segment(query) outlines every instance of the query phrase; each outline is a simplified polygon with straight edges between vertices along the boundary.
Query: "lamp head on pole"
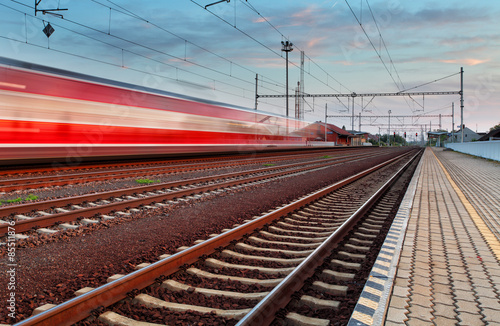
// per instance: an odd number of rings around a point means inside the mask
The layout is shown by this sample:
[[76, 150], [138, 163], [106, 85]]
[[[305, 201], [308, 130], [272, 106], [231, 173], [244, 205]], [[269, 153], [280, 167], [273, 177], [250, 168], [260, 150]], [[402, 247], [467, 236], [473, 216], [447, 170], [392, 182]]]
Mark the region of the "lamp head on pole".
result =
[[282, 47], [281, 51], [289, 52], [293, 51], [293, 43], [288, 41], [281, 41]]

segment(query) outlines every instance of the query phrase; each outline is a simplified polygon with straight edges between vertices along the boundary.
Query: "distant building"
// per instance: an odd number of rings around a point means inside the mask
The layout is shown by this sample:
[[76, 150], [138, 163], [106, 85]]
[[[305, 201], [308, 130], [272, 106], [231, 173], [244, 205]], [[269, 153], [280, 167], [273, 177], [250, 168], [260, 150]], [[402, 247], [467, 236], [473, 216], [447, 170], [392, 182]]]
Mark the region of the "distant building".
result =
[[499, 129], [495, 129], [486, 134], [478, 139], [480, 141], [481, 141], [500, 140], [500, 127]]
[[[332, 124], [326, 124], [326, 142], [332, 142], [338, 145], [351, 146], [351, 141], [354, 136], [345, 130], [336, 126]], [[308, 141], [325, 141], [325, 123], [318, 121], [311, 124], [304, 128], [301, 132], [306, 135]]]
[[476, 130], [477, 135], [478, 133], [479, 139], [480, 139], [488, 133], [484, 132], [477, 132]]
[[[464, 130], [464, 135], [463, 142], [467, 142], [476, 141], [480, 139], [481, 137], [476, 133], [470, 129], [466, 127], [462, 130]], [[453, 142], [461, 142], [462, 140], [461, 135], [462, 131], [461, 129], [459, 130], [454, 132], [452, 138], [451, 136], [449, 140], [451, 141], [451, 138], [453, 139]]]
[[352, 144], [352, 146], [360, 146], [364, 144], [362, 143], [367, 143], [370, 135], [368, 132], [365, 132], [353, 130], [349, 130], [347, 131], [353, 135]]

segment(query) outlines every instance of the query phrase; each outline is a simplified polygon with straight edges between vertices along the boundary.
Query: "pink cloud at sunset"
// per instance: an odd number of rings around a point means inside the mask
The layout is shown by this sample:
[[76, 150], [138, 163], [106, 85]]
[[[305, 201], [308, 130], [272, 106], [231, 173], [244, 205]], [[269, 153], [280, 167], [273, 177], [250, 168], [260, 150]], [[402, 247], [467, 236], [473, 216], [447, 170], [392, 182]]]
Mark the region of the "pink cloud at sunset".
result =
[[448, 63], [461, 64], [469, 66], [473, 66], [485, 63], [491, 61], [488, 59], [483, 60], [479, 59], [470, 58], [466, 59], [459, 59], [445, 60], [441, 60], [441, 62]]

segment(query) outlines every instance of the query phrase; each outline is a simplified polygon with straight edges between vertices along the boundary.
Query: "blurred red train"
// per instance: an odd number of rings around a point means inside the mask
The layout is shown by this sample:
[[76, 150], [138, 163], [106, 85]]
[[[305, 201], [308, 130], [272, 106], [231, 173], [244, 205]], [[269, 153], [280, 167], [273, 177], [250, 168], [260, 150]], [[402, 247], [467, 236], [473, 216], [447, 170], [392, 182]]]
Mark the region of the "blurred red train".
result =
[[205, 101], [163, 91], [104, 79], [0, 57], [0, 163], [29, 161], [54, 160], [77, 163], [84, 159], [92, 158], [140, 156], [264, 150], [273, 147], [289, 148], [306, 146], [306, 139], [300, 132], [308, 123], [279, 116], [215, 102]]

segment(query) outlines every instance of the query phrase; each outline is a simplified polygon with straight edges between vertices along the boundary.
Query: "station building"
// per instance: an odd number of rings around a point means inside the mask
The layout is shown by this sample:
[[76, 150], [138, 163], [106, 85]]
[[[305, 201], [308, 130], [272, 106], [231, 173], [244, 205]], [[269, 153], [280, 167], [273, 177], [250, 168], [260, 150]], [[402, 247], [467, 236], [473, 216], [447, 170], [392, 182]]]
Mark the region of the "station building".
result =
[[306, 136], [308, 141], [327, 142], [334, 143], [341, 146], [352, 146], [353, 140], [356, 136], [343, 129], [336, 126], [332, 124], [326, 124], [326, 128], [324, 122], [317, 121], [305, 127], [302, 131]]

